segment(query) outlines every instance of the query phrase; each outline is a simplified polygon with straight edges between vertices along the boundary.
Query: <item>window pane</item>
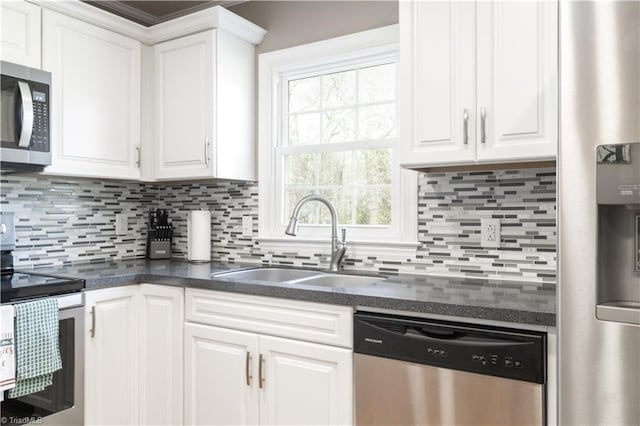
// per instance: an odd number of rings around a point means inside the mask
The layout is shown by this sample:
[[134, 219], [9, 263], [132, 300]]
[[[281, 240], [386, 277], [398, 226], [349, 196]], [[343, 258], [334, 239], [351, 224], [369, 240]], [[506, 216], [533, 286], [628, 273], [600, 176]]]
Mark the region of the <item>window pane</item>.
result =
[[388, 64], [384, 65], [376, 66], [361, 69], [359, 72], [359, 103], [369, 103], [394, 100], [396, 97], [396, 64]]
[[319, 175], [319, 186], [337, 186], [350, 185], [352, 182], [351, 150], [344, 152], [329, 152], [320, 154]]
[[396, 116], [395, 118], [396, 107], [395, 103], [385, 104], [359, 108], [359, 120], [360, 140], [374, 140], [395, 137], [396, 133]]
[[316, 111], [320, 109], [320, 97], [321, 93], [320, 84], [320, 77], [313, 77], [288, 81], [288, 109], [289, 113], [292, 113], [308, 111]]
[[345, 110], [336, 110], [328, 111], [323, 114], [323, 143], [334, 143], [352, 141], [355, 139], [355, 109], [347, 109]]
[[[353, 203], [351, 191], [347, 191], [337, 188], [339, 189], [325, 189], [320, 191], [319, 193], [327, 198], [335, 208], [338, 216], [338, 223], [342, 225], [353, 224], [352, 217], [352, 203]], [[323, 205], [321, 204], [319, 214], [321, 224], [329, 224], [331, 223], [329, 210]]]
[[387, 225], [391, 224], [391, 198], [390, 189], [386, 188], [374, 189], [362, 189], [357, 191], [356, 220], [355, 224], [364, 225]]
[[[285, 210], [283, 213], [283, 224], [288, 223], [294, 208], [298, 201], [305, 196], [306, 196], [315, 192], [311, 189], [289, 189], [291, 188], [285, 190]], [[300, 223], [318, 223], [319, 219], [318, 215], [319, 207], [317, 202], [311, 202], [305, 204], [300, 211], [298, 218]]]
[[360, 185], [391, 184], [391, 148], [380, 148], [382, 149], [361, 150], [355, 152], [355, 161], [356, 165], [355, 176], [355, 182]]
[[[296, 203], [303, 197], [312, 193], [323, 195], [336, 207], [340, 225], [391, 225], [392, 147], [353, 150], [350, 142], [373, 141], [397, 137], [396, 120], [396, 63], [375, 66], [356, 67], [348, 71], [333, 72], [315, 77], [290, 80], [288, 88], [288, 105], [282, 109], [285, 113], [284, 122], [289, 128], [282, 131], [288, 136], [288, 146], [292, 148], [285, 156], [282, 180], [284, 185], [283, 221], [286, 223]], [[328, 209], [319, 202], [311, 202], [304, 206], [299, 217], [300, 224], [318, 225], [331, 223]]]
[[285, 161], [286, 177], [285, 184], [287, 187], [294, 186], [302, 186], [311, 187], [315, 186], [316, 182], [317, 167], [314, 154], [300, 154], [298, 155], [289, 155], [285, 157]]
[[337, 108], [354, 105], [356, 102], [356, 70], [329, 74], [322, 76], [323, 107], [326, 109], [333, 108]]
[[309, 114], [293, 115], [289, 117], [289, 146], [312, 144], [320, 143], [320, 113], [311, 113]]

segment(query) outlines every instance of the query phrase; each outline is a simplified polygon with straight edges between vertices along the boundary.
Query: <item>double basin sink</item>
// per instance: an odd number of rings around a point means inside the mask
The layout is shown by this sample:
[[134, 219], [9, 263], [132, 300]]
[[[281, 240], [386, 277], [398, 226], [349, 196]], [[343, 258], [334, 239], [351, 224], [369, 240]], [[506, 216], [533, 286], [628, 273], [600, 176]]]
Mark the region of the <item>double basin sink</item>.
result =
[[253, 269], [211, 274], [215, 278], [231, 279], [239, 281], [255, 281], [293, 285], [315, 286], [337, 288], [361, 287], [370, 284], [384, 280], [384, 278], [364, 275], [352, 275], [333, 273], [303, 269], [279, 268], [258, 268]]

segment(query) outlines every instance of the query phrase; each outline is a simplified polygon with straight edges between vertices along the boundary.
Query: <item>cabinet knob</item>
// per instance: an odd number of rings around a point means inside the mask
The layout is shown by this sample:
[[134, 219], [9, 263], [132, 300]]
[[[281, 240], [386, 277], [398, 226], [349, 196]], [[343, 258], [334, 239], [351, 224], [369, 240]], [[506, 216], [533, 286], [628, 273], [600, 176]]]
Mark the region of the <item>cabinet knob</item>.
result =
[[209, 165], [209, 142], [208, 138], [205, 138], [204, 155], [204, 157], [205, 165]]

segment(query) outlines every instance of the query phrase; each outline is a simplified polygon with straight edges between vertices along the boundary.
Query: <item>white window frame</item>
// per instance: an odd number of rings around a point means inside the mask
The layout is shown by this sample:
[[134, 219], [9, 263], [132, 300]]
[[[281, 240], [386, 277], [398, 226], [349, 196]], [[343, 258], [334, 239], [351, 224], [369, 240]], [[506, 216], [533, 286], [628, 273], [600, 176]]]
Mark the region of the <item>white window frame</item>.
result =
[[[307, 254], [330, 249], [330, 225], [301, 225], [297, 238], [284, 235], [285, 226], [277, 206], [282, 205], [282, 173], [276, 173], [284, 168], [278, 151], [286, 148], [279, 147], [281, 124], [283, 117], [280, 101], [285, 94], [284, 85], [292, 75], [301, 76], [308, 70], [318, 71], [325, 67], [333, 71], [339, 68], [352, 69], [354, 65], [371, 59], [371, 65], [389, 62], [389, 58], [397, 60], [399, 52], [398, 24], [336, 38], [267, 53], [259, 55], [258, 129], [259, 159], [259, 230], [258, 241], [262, 248]], [[342, 228], [347, 228], [348, 255], [354, 257], [384, 254], [385, 258], [404, 258], [414, 256], [418, 245], [417, 238], [417, 173], [400, 168], [398, 154], [399, 144], [397, 136], [394, 140], [392, 160], [392, 171], [394, 178], [392, 185], [392, 226], [352, 225], [338, 225]], [[400, 132], [402, 116], [397, 115], [397, 131]], [[397, 95], [396, 102], [399, 106], [399, 100]], [[356, 141], [354, 147], [361, 143]]]

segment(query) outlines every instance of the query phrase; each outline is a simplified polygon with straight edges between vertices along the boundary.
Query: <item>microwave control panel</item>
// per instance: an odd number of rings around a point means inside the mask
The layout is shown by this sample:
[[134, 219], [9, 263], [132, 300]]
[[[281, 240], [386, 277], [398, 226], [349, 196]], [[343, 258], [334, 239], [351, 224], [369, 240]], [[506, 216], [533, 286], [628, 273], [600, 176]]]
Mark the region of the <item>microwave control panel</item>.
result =
[[30, 150], [45, 152], [49, 152], [50, 134], [49, 89], [47, 85], [39, 84], [34, 82], [30, 82], [30, 86], [32, 95], [34, 115], [33, 126]]

